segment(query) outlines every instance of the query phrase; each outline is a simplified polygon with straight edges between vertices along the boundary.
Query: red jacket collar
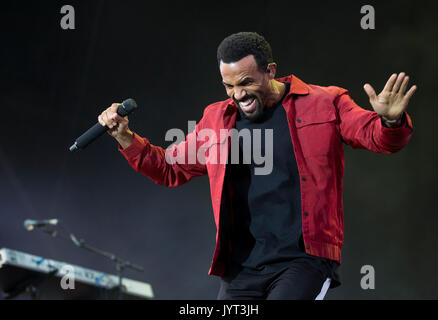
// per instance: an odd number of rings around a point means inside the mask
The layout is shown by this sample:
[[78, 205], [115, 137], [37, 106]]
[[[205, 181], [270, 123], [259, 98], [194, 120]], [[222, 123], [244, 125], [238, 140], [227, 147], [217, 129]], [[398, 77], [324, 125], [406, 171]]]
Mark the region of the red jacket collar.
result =
[[309, 89], [308, 85], [294, 75], [290, 75], [280, 78], [276, 79], [277, 81], [284, 82], [289, 82], [291, 83], [290, 90], [288, 94], [288, 95], [291, 94], [306, 95], [309, 93]]

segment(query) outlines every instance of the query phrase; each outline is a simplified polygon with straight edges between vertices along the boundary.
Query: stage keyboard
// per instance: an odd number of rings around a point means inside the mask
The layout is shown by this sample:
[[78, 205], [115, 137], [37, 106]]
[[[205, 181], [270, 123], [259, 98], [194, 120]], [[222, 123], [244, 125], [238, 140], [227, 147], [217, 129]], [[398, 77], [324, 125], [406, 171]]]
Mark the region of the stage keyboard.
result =
[[[0, 288], [6, 293], [10, 293], [18, 284], [31, 281], [35, 277], [43, 278], [44, 281], [39, 281], [38, 290], [42, 299], [85, 299], [114, 298], [114, 295], [109, 294], [117, 289], [119, 281], [119, 277], [115, 275], [109, 274], [79, 266], [42, 257], [6, 248], [0, 249]], [[154, 296], [152, 288], [150, 284], [126, 278], [122, 278], [122, 285], [124, 286], [123, 299], [152, 299]], [[66, 290], [61, 288], [60, 282], [63, 276], [70, 274], [73, 270], [74, 276], [75, 289]], [[51, 272], [53, 276], [47, 277]], [[48, 279], [44, 279], [45, 275]]]

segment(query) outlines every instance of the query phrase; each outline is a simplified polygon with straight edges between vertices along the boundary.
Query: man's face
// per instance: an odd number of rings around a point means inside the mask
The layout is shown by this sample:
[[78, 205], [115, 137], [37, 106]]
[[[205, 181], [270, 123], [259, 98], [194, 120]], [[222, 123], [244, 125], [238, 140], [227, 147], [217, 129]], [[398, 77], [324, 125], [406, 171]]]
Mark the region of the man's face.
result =
[[262, 114], [265, 107], [265, 104], [270, 93], [269, 81], [272, 79], [272, 73], [262, 71], [258, 66], [253, 55], [249, 55], [236, 62], [229, 63], [220, 62], [220, 70], [225, 88], [228, 96], [233, 99], [236, 105], [243, 113], [245, 117], [253, 121], [259, 119]]

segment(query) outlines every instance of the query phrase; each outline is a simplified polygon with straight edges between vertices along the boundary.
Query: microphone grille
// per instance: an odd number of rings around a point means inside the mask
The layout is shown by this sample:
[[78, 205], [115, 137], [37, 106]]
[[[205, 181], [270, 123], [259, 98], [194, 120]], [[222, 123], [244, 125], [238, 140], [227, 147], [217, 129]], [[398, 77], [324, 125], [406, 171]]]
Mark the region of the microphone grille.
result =
[[130, 112], [137, 108], [137, 104], [134, 99], [130, 98], [129, 98], [125, 100], [124, 100], [122, 104], [123, 104], [125, 109], [129, 112]]
[[137, 105], [134, 99], [130, 98], [125, 100], [124, 100], [120, 106], [118, 107], [117, 112], [119, 115], [123, 117], [128, 115], [137, 108]]

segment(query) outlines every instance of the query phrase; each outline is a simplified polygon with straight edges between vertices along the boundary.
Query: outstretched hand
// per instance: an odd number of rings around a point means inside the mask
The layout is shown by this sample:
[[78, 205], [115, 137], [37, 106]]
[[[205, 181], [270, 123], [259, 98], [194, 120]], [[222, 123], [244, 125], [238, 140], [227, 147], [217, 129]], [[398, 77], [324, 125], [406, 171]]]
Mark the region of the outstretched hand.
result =
[[381, 93], [378, 96], [372, 86], [368, 83], [364, 85], [364, 89], [369, 97], [371, 105], [376, 113], [382, 116], [386, 120], [391, 120], [398, 119], [406, 109], [409, 101], [417, 88], [414, 84], [406, 93], [408, 85], [409, 77], [403, 72], [398, 75], [394, 74], [390, 77]]

